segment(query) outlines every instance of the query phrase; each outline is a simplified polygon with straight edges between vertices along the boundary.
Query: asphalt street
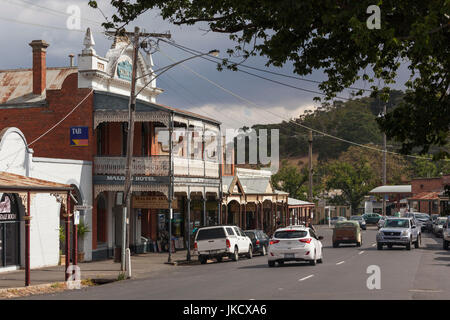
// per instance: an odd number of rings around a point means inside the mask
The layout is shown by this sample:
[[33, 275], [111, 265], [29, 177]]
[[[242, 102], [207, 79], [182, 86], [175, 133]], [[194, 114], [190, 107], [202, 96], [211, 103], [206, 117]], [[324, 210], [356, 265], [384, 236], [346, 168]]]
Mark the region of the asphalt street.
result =
[[[211, 262], [205, 265], [183, 265], [174, 267], [168, 272], [145, 279], [122, 281], [86, 289], [67, 291], [62, 293], [42, 296], [31, 296], [26, 299], [131, 299], [135, 300], [146, 299], [173, 299], [190, 300], [239, 299], [248, 300], [279, 299], [439, 299], [450, 299], [450, 251], [442, 250], [442, 241], [428, 233], [423, 234], [421, 248], [408, 251], [400, 246], [380, 251], [376, 250], [376, 229], [372, 227], [363, 232], [363, 243], [361, 247], [350, 245], [333, 248], [331, 244], [332, 229], [320, 228], [318, 234], [324, 236], [324, 263], [311, 266], [305, 263], [288, 263], [280, 267], [268, 268], [267, 257], [256, 256], [252, 259], [243, 258], [236, 262], [225, 260], [221, 263]], [[380, 289], [367, 289], [367, 279], [373, 274], [367, 272], [368, 266], [378, 266], [380, 271]]]

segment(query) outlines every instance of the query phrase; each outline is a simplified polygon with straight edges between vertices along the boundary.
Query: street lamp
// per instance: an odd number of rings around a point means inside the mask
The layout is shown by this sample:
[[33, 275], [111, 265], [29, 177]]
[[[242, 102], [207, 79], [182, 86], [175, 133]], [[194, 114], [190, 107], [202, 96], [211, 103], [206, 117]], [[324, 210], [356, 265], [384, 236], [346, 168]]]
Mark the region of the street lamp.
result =
[[[155, 79], [170, 69], [186, 61], [206, 55], [218, 56], [219, 50], [212, 50], [207, 53], [198, 54], [174, 63], [154, 71], [152, 74], [161, 71], [149, 81], [136, 93], [136, 80], [148, 76], [149, 74], [137, 77], [137, 62], [139, 47], [139, 42], [140, 32], [138, 27], [135, 27], [133, 46], [133, 57], [132, 72], [131, 87], [129, 103], [129, 119], [127, 139], [127, 146], [124, 189], [125, 205], [123, 209], [123, 222], [122, 220], [123, 229], [122, 234], [121, 271], [127, 271], [127, 276], [131, 277], [130, 267], [131, 259], [128, 262], [128, 268], [126, 268], [125, 260], [126, 256], [126, 250], [129, 250], [129, 223], [127, 223], [127, 217], [131, 209], [131, 184], [132, 175], [131, 168], [134, 134], [134, 124], [136, 103], [136, 99], [140, 92], [150, 84]], [[169, 218], [169, 252], [168, 263], [172, 262], [171, 252], [172, 250], [172, 232], [171, 228], [172, 212], [173, 184], [173, 176], [171, 136], [173, 128], [172, 116], [169, 127], [170, 152], [169, 153]]]

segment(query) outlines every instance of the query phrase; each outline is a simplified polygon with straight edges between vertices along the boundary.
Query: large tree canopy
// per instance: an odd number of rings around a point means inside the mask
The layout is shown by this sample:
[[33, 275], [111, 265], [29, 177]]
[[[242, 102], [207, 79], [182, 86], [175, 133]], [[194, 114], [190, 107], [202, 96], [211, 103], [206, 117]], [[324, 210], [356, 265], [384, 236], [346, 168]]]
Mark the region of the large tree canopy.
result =
[[[377, 87], [375, 79], [380, 79], [388, 86], [394, 82], [400, 63], [407, 63], [411, 74], [410, 80], [405, 83], [407, 90], [403, 104], [379, 120], [379, 124], [389, 137], [401, 142], [403, 152], [409, 152], [415, 147], [420, 147], [422, 152], [427, 152], [431, 146], [437, 146], [448, 155], [448, 146], [450, 119], [449, 84], [450, 57], [449, 52], [450, 36], [449, 27], [450, 0], [329, 0], [325, 1], [307, 0], [190, 0], [140, 0], [134, 1], [112, 0], [111, 4], [118, 10], [104, 27], [119, 28], [127, 24], [149, 9], [156, 8], [161, 10], [162, 17], [178, 25], [191, 25], [202, 22], [208, 24], [210, 31], [228, 34], [238, 44], [229, 53], [238, 51], [246, 57], [257, 54], [267, 57], [267, 65], [281, 66], [289, 62], [293, 64], [295, 74], [306, 75], [317, 69], [322, 69], [329, 78], [318, 86], [330, 99], [360, 78], [372, 82], [372, 89], [387, 92]], [[376, 4], [381, 10], [381, 29], [369, 29], [366, 23], [371, 14], [367, 14], [367, 7]], [[93, 8], [97, 6], [96, 1], [88, 1]]]

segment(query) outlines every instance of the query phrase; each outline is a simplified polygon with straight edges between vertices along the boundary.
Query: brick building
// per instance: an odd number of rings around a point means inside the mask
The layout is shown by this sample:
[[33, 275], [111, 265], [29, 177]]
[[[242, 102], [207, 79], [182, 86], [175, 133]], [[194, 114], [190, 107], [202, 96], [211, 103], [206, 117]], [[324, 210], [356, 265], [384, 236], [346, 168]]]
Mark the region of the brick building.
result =
[[[28, 146], [33, 148], [35, 157], [80, 160], [92, 166], [92, 190], [80, 200], [94, 208], [84, 214], [84, 221], [91, 230], [90, 236], [92, 249], [88, 256], [95, 260], [112, 257], [121, 243], [121, 221], [127, 132], [129, 90], [133, 48], [128, 39], [116, 37], [111, 47], [104, 57], [97, 54], [94, 48], [95, 43], [89, 28], [84, 39], [84, 47], [78, 57], [78, 66], [46, 68], [46, 54], [49, 44], [41, 40], [31, 41], [33, 65], [31, 69], [0, 70], [0, 130], [7, 127], [17, 127], [28, 140]], [[130, 215], [130, 245], [133, 251], [144, 251], [148, 242], [161, 242], [164, 233], [168, 227], [168, 209], [169, 181], [173, 174], [174, 214], [173, 228], [177, 246], [183, 248], [189, 225], [217, 223], [219, 219], [221, 191], [219, 158], [220, 142], [217, 138], [220, 131], [220, 123], [216, 120], [182, 110], [157, 104], [156, 98], [163, 90], [156, 87], [151, 61], [139, 53], [138, 68], [136, 118], [132, 167], [133, 177], [132, 211]], [[175, 141], [169, 146], [169, 132], [174, 132]], [[193, 209], [188, 216], [188, 203], [192, 200]]]
[[444, 191], [446, 185], [450, 185], [450, 174], [447, 174], [440, 177], [428, 178], [420, 178], [412, 179], [411, 183], [413, 196], [408, 199], [410, 208], [414, 209], [416, 211], [425, 213], [447, 215], [450, 213], [449, 200]]

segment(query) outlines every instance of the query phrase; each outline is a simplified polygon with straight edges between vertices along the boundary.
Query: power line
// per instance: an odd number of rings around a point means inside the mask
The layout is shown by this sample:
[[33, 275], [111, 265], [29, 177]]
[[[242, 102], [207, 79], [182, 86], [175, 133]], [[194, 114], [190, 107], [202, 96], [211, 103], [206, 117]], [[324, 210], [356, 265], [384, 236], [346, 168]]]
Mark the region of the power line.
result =
[[[302, 81], [318, 84], [323, 83], [320, 81], [314, 80], [301, 77], [288, 75], [277, 72], [272, 71], [259, 68], [231, 61], [232, 63], [237, 65], [237, 66], [246, 68], [275, 75]], [[188, 53], [196, 52], [200, 52], [200, 51], [186, 47], [177, 43], [163, 40], [160, 40], [175, 47], [186, 52], [192, 51]], [[374, 92], [374, 90], [356, 87], [349, 87], [345, 89], [361, 90], [368, 92]], [[226, 60], [218, 57], [210, 56], [214, 59], [222, 61]], [[238, 71], [245, 72], [241, 70], [237, 67]], [[218, 63], [213, 61], [211, 62]], [[313, 92], [316, 93], [318, 92]]]
[[[406, 155], [391, 151], [384, 150], [372, 147], [355, 142], [341, 138], [337, 137], [322, 131], [314, 129], [299, 123], [291, 119], [287, 120], [257, 104], [225, 88], [211, 80], [200, 74], [199, 74], [190, 68], [182, 64], [182, 67], [189, 70], [196, 75], [201, 78], [217, 87], [222, 90], [247, 103], [253, 105], [262, 110], [284, 121], [290, 122], [305, 129], [309, 130], [340, 141], [368, 149], [380, 152], [385, 152], [391, 154], [397, 155], [419, 159], [432, 160], [432, 158], [416, 156], [412, 155]], [[160, 50], [158, 51], [163, 54], [172, 60], [174, 60]]]

